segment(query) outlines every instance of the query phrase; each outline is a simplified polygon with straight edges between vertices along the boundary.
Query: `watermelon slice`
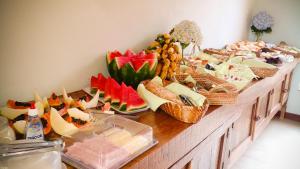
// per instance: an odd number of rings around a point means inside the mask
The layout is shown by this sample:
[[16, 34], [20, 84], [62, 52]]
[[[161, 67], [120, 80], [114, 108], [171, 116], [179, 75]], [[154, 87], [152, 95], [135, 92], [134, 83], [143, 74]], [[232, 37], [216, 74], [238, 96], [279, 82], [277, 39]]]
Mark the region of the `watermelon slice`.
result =
[[122, 82], [121, 86], [120, 95], [120, 103], [119, 110], [124, 111], [126, 110], [128, 97], [128, 91], [127, 87], [128, 88], [125, 84], [125, 83]]
[[98, 81], [97, 77], [93, 76], [92, 76], [90, 81], [91, 93], [94, 94], [97, 92], [98, 88]]
[[111, 104], [114, 105], [118, 106], [120, 102], [120, 96], [121, 92], [120, 94], [121, 86], [117, 83], [119, 82], [117, 82], [113, 79], [111, 79]]
[[100, 95], [98, 96], [103, 97], [104, 96], [105, 86], [106, 80], [107, 80], [100, 72], [98, 75], [98, 82], [97, 86], [100, 92]]
[[110, 102], [111, 100], [111, 88], [112, 90], [111, 85], [112, 78], [108, 77], [105, 84], [104, 97], [104, 101], [106, 102]]
[[132, 111], [134, 110], [143, 108], [147, 106], [147, 104], [145, 102], [138, 94], [130, 85], [127, 90], [128, 90], [128, 95], [127, 106], [126, 110], [128, 111]]

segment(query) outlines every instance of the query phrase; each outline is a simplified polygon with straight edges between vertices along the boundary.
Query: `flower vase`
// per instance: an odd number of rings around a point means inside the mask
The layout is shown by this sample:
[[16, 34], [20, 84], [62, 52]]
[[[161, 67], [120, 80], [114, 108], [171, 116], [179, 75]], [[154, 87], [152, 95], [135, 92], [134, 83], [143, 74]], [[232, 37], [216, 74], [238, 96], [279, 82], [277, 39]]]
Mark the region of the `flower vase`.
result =
[[257, 32], [255, 33], [256, 37], [256, 42], [258, 42], [262, 40], [263, 33], [261, 32]]

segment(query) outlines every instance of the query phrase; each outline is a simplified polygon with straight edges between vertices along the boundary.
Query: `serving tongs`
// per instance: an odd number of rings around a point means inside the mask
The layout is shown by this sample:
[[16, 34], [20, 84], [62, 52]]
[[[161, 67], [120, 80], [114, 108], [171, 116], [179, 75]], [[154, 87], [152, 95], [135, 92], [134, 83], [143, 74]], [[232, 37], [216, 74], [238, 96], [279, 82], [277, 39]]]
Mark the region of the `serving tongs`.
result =
[[193, 102], [191, 98], [185, 95], [181, 95], [183, 94], [179, 95], [179, 97], [184, 104], [189, 106], [193, 106], [197, 107], [197, 105]]
[[16, 155], [33, 152], [42, 152], [46, 150], [57, 149], [62, 149], [64, 146], [64, 144], [62, 140], [61, 139], [57, 139], [57, 140], [52, 141], [48, 141], [38, 140], [40, 141], [34, 140], [19, 140], [10, 142], [6, 144], [0, 144], [0, 157], [4, 157], [9, 156]]

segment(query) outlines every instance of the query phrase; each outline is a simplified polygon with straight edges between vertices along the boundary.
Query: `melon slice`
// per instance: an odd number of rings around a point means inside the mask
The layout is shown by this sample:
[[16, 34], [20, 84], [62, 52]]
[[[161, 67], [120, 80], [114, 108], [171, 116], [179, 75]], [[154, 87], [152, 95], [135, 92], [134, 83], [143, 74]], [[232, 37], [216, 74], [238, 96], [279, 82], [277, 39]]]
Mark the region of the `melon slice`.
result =
[[41, 117], [44, 115], [44, 106], [42, 102], [36, 102], [35, 105], [35, 107], [38, 111], [38, 116]]
[[128, 93], [127, 86], [126, 87], [125, 83], [122, 82], [121, 86], [120, 95], [120, 101], [119, 110], [123, 111], [126, 110], [128, 97]]
[[97, 92], [93, 98], [88, 102], [84, 101], [86, 100], [81, 100], [82, 105], [84, 109], [92, 108], [97, 107], [99, 99], [100, 92], [98, 89]]
[[91, 93], [96, 93], [96, 92], [98, 89], [98, 81], [97, 77], [93, 76], [92, 75], [90, 82]]
[[65, 88], [62, 88], [63, 97], [65, 104], [70, 105], [72, 105], [74, 102], [73, 98], [70, 96], [68, 96], [66, 91]]
[[37, 92], [34, 92], [34, 98], [35, 102], [42, 102], [42, 98], [40, 96]]
[[42, 104], [43, 102], [44, 109], [46, 109], [50, 108], [47, 97], [43, 97]]
[[23, 114], [26, 114], [28, 111], [28, 109], [14, 109], [6, 107], [2, 107], [1, 109], [0, 107], [1, 115], [3, 116], [11, 120], [12, 120], [19, 116]]
[[78, 129], [74, 124], [66, 122], [59, 114], [57, 110], [55, 108], [51, 108], [50, 117], [50, 123], [53, 130], [58, 134], [63, 136], [70, 137], [70, 136], [78, 131]]
[[26, 125], [27, 122], [24, 120], [18, 120], [20, 121], [15, 121], [17, 122], [13, 123], [13, 127], [18, 133], [23, 134], [25, 133], [25, 129]]
[[80, 120], [88, 122], [88, 120], [89, 122], [91, 118], [89, 114], [82, 111], [76, 108], [71, 108], [67, 110], [68, 113], [70, 117], [72, 117], [76, 119], [80, 119]]
[[111, 104], [114, 105], [119, 105], [120, 101], [120, 93], [121, 95], [120, 91], [121, 87], [118, 83], [119, 82], [116, 82], [113, 78], [111, 81]]
[[132, 111], [134, 110], [143, 108], [147, 106], [147, 104], [138, 94], [133, 88], [129, 86], [128, 89], [128, 95], [127, 106], [126, 110], [128, 111]]
[[115, 59], [118, 70], [119, 70], [123, 67], [128, 64], [133, 67], [132, 63], [131, 65], [131, 59], [133, 58], [129, 57], [116, 57]]

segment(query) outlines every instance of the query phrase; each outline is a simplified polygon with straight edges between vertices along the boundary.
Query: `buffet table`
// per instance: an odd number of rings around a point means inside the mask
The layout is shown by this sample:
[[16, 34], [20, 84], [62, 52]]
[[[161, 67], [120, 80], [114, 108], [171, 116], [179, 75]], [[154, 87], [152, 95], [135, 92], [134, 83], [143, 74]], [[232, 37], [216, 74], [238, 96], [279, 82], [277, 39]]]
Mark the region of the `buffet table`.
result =
[[253, 82], [252, 84], [240, 93], [238, 101], [235, 105], [219, 106], [210, 106], [205, 116], [196, 124], [188, 124], [178, 121], [161, 111], [154, 112], [152, 111], [142, 112], [139, 122], [146, 124], [153, 127], [154, 135], [160, 143], [128, 164], [124, 168], [158, 169], [167, 168], [176, 168], [180, 169], [187, 168], [199, 168], [203, 169], [218, 168], [230, 168], [249, 146], [260, 134], [269, 123], [276, 113], [282, 109], [281, 114], [282, 118], [284, 115], [292, 72], [300, 60], [295, 61], [281, 66], [279, 71], [272, 77]]
[[[281, 117], [284, 117], [285, 110], [292, 73], [297, 64], [300, 60], [282, 65], [274, 76], [253, 82], [239, 94], [238, 101], [236, 104], [223, 106], [210, 106], [205, 116], [197, 124], [189, 124], [178, 121], [160, 110], [156, 112], [149, 110], [139, 114], [139, 122], [149, 125], [153, 128], [154, 135], [159, 142], [159, 144], [144, 153], [123, 167], [124, 168], [157, 169], [163, 169], [167, 168], [176, 169], [193, 168], [209, 169], [214, 168], [218, 169], [223, 168], [229, 168], [234, 164], [250, 145], [260, 134], [269, 123], [274, 116], [281, 110]], [[82, 90], [71, 94], [75, 98], [85, 94]]]

